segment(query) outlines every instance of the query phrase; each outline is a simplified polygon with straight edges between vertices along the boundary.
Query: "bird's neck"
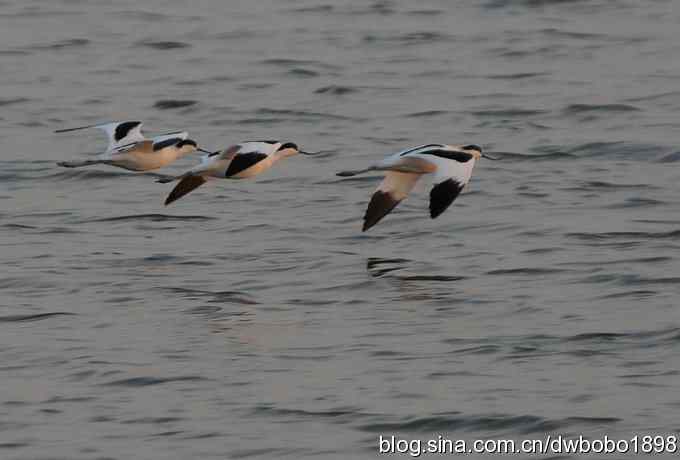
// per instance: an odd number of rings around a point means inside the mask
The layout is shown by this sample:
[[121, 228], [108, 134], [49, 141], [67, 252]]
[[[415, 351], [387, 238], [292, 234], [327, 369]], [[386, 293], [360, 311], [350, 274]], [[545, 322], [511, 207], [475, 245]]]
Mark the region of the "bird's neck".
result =
[[287, 149], [280, 150], [276, 152], [272, 155], [273, 160], [276, 161], [293, 156], [298, 153], [297, 152], [297, 151], [293, 149]]
[[176, 155], [177, 158], [180, 158], [196, 151], [196, 149], [192, 147], [188, 146], [184, 146], [177, 150]]

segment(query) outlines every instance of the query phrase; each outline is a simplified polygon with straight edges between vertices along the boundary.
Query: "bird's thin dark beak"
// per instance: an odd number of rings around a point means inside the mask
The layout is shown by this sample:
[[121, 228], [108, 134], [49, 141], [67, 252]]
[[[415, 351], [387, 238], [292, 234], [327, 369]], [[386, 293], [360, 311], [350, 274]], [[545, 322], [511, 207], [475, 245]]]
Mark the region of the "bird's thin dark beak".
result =
[[300, 154], [311, 156], [316, 155], [321, 153], [323, 152], [311, 152], [301, 151], [302, 150], [298, 151]]
[[200, 152], [208, 154], [211, 154], [214, 153], [200, 148], [195, 149]]
[[487, 154], [482, 154], [481, 156], [484, 158], [491, 160], [499, 160], [499, 158], [498, 157], [494, 157]]

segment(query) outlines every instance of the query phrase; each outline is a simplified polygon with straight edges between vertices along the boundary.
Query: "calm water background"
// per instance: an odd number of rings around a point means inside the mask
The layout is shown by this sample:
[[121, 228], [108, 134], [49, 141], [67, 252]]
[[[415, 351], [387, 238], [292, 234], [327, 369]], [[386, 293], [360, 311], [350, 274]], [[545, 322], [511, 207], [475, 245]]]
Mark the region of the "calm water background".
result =
[[[551, 433], [619, 436], [678, 431], [680, 424], [679, 212], [680, 10], [674, 1], [589, 1], [511, 0], [467, 1], [298, 1], [0, 1], [0, 250], [0, 459], [373, 458], [378, 435], [536, 438]], [[255, 181], [211, 183], [166, 209], [161, 204], [171, 186], [153, 183], [153, 178], [110, 168], [58, 169], [55, 161], [85, 157], [105, 146], [98, 132], [55, 136], [53, 129], [115, 119], [142, 119], [150, 133], [185, 128], [207, 149], [248, 139], [283, 138], [326, 153], [320, 158], [292, 158]], [[366, 235], [360, 232], [361, 217], [378, 177], [340, 180], [335, 171], [363, 166], [397, 149], [428, 142], [478, 143], [502, 156], [504, 161], [478, 163], [469, 191], [436, 221], [427, 218], [427, 184]], [[188, 157], [164, 172], [179, 171], [197, 161]]]

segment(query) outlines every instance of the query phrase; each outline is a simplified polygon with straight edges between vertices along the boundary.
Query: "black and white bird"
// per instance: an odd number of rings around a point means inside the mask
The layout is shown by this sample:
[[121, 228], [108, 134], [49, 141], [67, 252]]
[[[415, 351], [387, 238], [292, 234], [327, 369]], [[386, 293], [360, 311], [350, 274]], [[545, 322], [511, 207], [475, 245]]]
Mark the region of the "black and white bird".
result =
[[161, 168], [170, 164], [182, 156], [198, 151], [208, 152], [199, 148], [195, 140], [171, 136], [159, 136], [159, 137], [125, 145], [111, 152], [98, 155], [94, 160], [69, 161], [59, 162], [59, 166], [71, 168], [100, 164], [109, 165], [133, 171], [149, 171]]
[[178, 176], [158, 179], [158, 182], [165, 183], [179, 180], [179, 182], [170, 193], [165, 201], [165, 205], [172, 203], [205, 183], [210, 179], [216, 178], [223, 179], [247, 179], [258, 175], [268, 170], [277, 162], [283, 159], [297, 154], [312, 155], [319, 152], [309, 152], [301, 151], [295, 143], [275, 140], [265, 140], [261, 141], [249, 141], [237, 144], [221, 150], [203, 156], [201, 164]]
[[434, 219], [446, 210], [469, 182], [475, 162], [482, 157], [494, 160], [497, 159], [481, 152], [481, 147], [474, 145], [461, 145], [427, 144], [398, 152], [363, 170], [339, 172], [338, 176], [347, 177], [371, 171], [386, 171], [385, 177], [372, 196], [365, 214], [362, 232], [375, 225], [404, 199], [413, 188], [420, 177], [425, 174], [433, 174], [433, 186], [430, 192], [430, 216]]
[[142, 123], [137, 121], [124, 121], [54, 131], [58, 133], [90, 128], [97, 128], [106, 132], [109, 138], [109, 144], [105, 152], [98, 154], [95, 159], [90, 160], [58, 162], [60, 166], [72, 168], [100, 164], [110, 165], [133, 171], [148, 171], [158, 169], [168, 165], [181, 157], [197, 150], [202, 151], [194, 140], [188, 139], [188, 132], [174, 132], [154, 137], [150, 139], [145, 138], [141, 131]]

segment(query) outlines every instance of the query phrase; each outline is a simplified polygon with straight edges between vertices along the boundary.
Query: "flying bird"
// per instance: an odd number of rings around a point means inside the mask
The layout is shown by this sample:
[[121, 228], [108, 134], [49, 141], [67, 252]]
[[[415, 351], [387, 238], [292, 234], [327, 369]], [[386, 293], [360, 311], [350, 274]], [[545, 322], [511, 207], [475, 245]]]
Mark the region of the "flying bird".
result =
[[296, 154], [313, 155], [319, 152], [307, 152], [300, 150], [295, 143], [276, 140], [265, 140], [261, 141], [249, 141], [233, 145], [225, 149], [216, 151], [202, 157], [201, 163], [183, 174], [173, 177], [160, 178], [157, 182], [164, 183], [180, 180], [165, 200], [165, 205], [172, 203], [207, 182], [208, 179], [218, 178], [223, 179], [244, 179], [256, 176], [268, 170], [278, 161]]
[[433, 220], [446, 210], [469, 182], [475, 162], [482, 157], [495, 160], [496, 158], [484, 154], [478, 145], [461, 145], [427, 144], [398, 152], [365, 169], [336, 173], [341, 177], [348, 177], [371, 171], [386, 171], [384, 179], [373, 194], [365, 214], [362, 231], [368, 230], [394, 209], [411, 191], [420, 177], [425, 174], [433, 174], [433, 186], [430, 192], [430, 215]]
[[209, 153], [208, 151], [200, 149], [195, 140], [187, 139], [188, 133], [184, 132], [178, 132], [156, 137], [152, 139], [147, 139], [121, 146], [113, 150], [99, 154], [94, 160], [70, 161], [59, 162], [58, 166], [73, 168], [98, 164], [110, 165], [133, 171], [148, 171], [161, 168], [170, 164], [182, 156], [198, 151]]

